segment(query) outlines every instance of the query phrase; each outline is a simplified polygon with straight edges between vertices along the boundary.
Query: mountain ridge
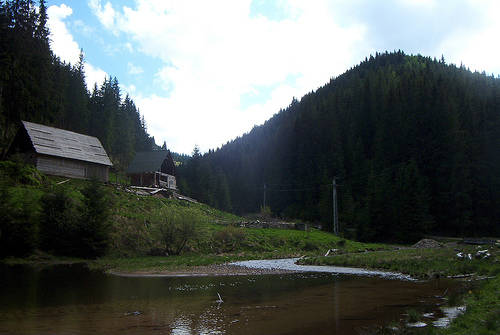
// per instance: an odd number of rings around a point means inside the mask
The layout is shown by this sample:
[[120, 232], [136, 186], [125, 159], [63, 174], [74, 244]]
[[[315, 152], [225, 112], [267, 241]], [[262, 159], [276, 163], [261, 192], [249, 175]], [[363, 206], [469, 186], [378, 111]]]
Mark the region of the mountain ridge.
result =
[[371, 240], [413, 240], [426, 232], [438, 232], [456, 235], [465, 234], [493, 233], [499, 231], [493, 221], [498, 212], [499, 178], [493, 171], [499, 164], [496, 147], [500, 136], [500, 79], [481, 73], [472, 73], [463, 66], [459, 67], [419, 55], [411, 57], [400, 51], [372, 56], [318, 89], [291, 103], [262, 125], [254, 127], [250, 132], [205, 155], [196, 155], [180, 170], [182, 187], [185, 192], [209, 204], [239, 213], [258, 211], [263, 204], [264, 185], [266, 185], [266, 203], [275, 215], [324, 222], [331, 227], [331, 184], [334, 176], [339, 177], [342, 183], [339, 202], [340, 216], [345, 233], [351, 232], [359, 238]]

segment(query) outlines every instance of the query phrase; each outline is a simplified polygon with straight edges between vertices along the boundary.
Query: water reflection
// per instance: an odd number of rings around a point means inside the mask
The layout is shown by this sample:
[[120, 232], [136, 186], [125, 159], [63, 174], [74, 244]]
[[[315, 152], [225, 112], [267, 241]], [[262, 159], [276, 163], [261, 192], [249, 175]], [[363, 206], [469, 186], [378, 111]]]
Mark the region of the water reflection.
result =
[[[440, 295], [451, 282], [437, 282], [421, 283], [344, 275], [304, 273], [285, 275], [246, 276], [236, 277], [126, 278], [89, 271], [84, 266], [60, 266], [38, 269], [23, 267], [8, 268], [4, 266], [0, 268], [0, 333], [33, 334], [103, 333], [110, 334], [300, 334], [308, 333], [323, 334], [354, 334], [359, 327], [386, 323], [391, 320], [398, 319], [409, 307], [434, 308], [436, 301], [435, 295]], [[217, 291], [221, 294], [224, 303], [218, 303]]]

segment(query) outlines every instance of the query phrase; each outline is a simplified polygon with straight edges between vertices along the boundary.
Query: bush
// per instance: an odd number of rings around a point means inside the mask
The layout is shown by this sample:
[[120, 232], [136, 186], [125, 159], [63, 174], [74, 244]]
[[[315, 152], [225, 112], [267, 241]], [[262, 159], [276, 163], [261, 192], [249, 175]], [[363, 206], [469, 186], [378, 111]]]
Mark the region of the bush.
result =
[[19, 191], [13, 188], [9, 188], [0, 180], [0, 256], [24, 256], [32, 252], [37, 245], [37, 237], [38, 233], [37, 220], [38, 204], [33, 194], [26, 190]]
[[19, 184], [17, 183], [39, 186], [42, 182], [44, 178], [40, 173], [34, 166], [25, 164], [21, 162], [7, 161], [0, 161], [0, 178], [6, 180], [10, 180], [12, 184]]
[[214, 245], [218, 252], [229, 252], [234, 250], [238, 248], [245, 239], [245, 234], [243, 230], [232, 226], [229, 226], [224, 229], [220, 231], [215, 232], [213, 236]]
[[421, 316], [419, 312], [417, 310], [413, 309], [409, 309], [408, 311], [407, 309], [408, 321], [408, 322], [413, 323], [420, 321]]
[[79, 241], [77, 253], [77, 256], [88, 257], [93, 258], [104, 255], [109, 244], [110, 230], [111, 227], [108, 221], [111, 206], [110, 199], [106, 191], [97, 180], [92, 180], [81, 192], [84, 197], [83, 201], [82, 214], [80, 221], [77, 228], [77, 237]]
[[309, 241], [306, 241], [302, 249], [305, 251], [314, 251], [319, 249], [318, 245], [313, 242]]
[[342, 239], [336, 242], [337, 247], [341, 248], [345, 247], [346, 243], [346, 240], [344, 239]]
[[164, 250], [152, 251], [154, 240], [148, 225], [145, 221], [131, 219], [117, 215], [112, 217], [112, 230], [110, 233], [110, 247], [112, 250], [114, 256], [124, 257], [142, 255], [164, 255]]
[[40, 234], [42, 249], [61, 255], [94, 258], [105, 254], [109, 241], [110, 225], [108, 221], [110, 206], [107, 193], [97, 180], [93, 180], [82, 190], [83, 202], [76, 202], [62, 187], [46, 193], [42, 198], [41, 234]]
[[272, 214], [271, 210], [269, 206], [261, 206], [260, 209], [260, 215], [264, 218], [270, 219], [268, 218], [270, 218]]
[[68, 194], [62, 187], [47, 193], [41, 198], [42, 212], [40, 223], [40, 249], [62, 255], [73, 255], [77, 253], [78, 240], [77, 235], [79, 217], [74, 200]]
[[188, 214], [180, 215], [170, 212], [163, 219], [158, 225], [159, 237], [166, 254], [169, 255], [179, 255], [184, 249], [190, 240], [191, 241], [198, 239], [198, 231], [197, 227], [201, 220], [193, 214]]

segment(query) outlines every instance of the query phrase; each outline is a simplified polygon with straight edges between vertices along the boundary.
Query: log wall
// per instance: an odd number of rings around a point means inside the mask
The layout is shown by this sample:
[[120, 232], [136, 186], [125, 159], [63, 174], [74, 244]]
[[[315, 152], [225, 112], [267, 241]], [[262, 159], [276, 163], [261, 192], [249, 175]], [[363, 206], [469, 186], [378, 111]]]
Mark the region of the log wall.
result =
[[47, 174], [67, 177], [72, 178], [87, 179], [96, 178], [101, 181], [107, 182], [109, 178], [109, 170], [108, 166], [81, 161], [68, 159], [60, 157], [57, 157], [42, 155], [37, 156], [37, 169], [42, 172]]

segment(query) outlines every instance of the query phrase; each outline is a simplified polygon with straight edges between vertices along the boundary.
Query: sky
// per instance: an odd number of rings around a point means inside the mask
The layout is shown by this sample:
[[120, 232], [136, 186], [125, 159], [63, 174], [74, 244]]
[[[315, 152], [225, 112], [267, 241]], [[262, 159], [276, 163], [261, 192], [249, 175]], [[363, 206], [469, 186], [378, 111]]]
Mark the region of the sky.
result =
[[471, 69], [497, 76], [500, 72], [498, 37], [500, 33], [500, 0], [211, 0], [47, 0], [51, 46], [54, 53], [66, 62], [77, 63], [81, 48], [84, 52], [86, 80], [89, 90], [100, 85], [106, 76], [116, 77], [121, 85], [122, 96], [130, 95], [145, 118], [148, 131], [160, 146], [165, 141], [169, 149], [181, 153], [191, 153], [196, 144], [203, 152], [217, 148], [252, 129], [288, 106], [294, 97], [299, 99], [377, 52], [401, 50], [408, 54], [418, 54], [439, 58], [444, 57], [447, 63], [462, 64]]

